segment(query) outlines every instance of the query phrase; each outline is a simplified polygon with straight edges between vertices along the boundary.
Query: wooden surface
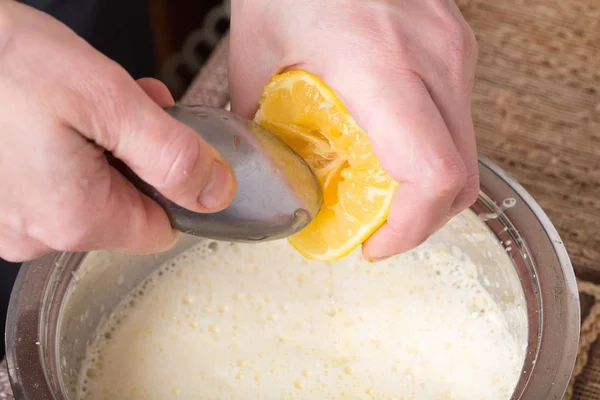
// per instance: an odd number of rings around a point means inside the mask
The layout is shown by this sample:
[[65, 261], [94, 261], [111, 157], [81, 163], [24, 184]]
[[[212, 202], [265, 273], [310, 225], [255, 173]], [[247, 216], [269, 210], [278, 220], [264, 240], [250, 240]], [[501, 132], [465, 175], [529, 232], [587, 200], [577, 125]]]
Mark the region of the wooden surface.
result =
[[480, 47], [480, 58], [476, 86], [474, 90], [473, 112], [480, 150], [512, 174], [528, 190], [550, 216], [566, 244], [576, 269], [582, 275], [589, 276], [590, 271], [600, 272], [600, 0], [458, 0], [459, 6], [475, 31]]
[[[474, 28], [480, 44], [480, 63], [474, 95], [473, 110], [480, 150], [506, 169], [526, 187], [551, 217], [566, 243], [579, 275], [595, 271], [600, 275], [600, 0], [457, 0], [464, 14]], [[227, 101], [226, 63], [227, 44], [224, 40], [189, 91], [185, 100], [190, 103], [200, 103], [223, 106]], [[582, 353], [586, 366], [577, 380], [573, 399], [582, 400], [600, 399], [600, 343], [594, 340], [587, 359], [587, 350]], [[582, 300], [588, 300], [583, 332], [591, 332], [595, 338], [600, 330], [600, 286], [594, 301], [583, 295]], [[0, 398], [12, 399], [5, 364], [0, 362]]]

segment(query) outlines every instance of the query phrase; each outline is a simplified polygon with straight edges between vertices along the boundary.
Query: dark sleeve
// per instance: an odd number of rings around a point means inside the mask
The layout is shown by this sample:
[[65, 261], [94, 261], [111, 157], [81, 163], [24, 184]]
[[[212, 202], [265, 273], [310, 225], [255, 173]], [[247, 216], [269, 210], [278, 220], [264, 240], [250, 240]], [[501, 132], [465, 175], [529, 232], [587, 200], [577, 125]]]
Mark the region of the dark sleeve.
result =
[[153, 65], [152, 38], [149, 7], [149, 0], [18, 0], [23, 3], [48, 13], [64, 23], [104, 54], [120, 64], [135, 78], [146, 76], [154, 76]]

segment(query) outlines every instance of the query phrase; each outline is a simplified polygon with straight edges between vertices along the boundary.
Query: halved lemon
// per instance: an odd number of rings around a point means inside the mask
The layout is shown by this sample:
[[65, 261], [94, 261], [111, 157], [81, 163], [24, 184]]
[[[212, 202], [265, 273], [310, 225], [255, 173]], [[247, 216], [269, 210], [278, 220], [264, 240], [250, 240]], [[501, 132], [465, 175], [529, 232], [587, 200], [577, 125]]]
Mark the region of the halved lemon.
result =
[[323, 188], [324, 204], [316, 217], [306, 228], [289, 239], [290, 243], [307, 258], [324, 261], [332, 261], [344, 257], [360, 245], [378, 228], [386, 221], [394, 191], [397, 184], [384, 170], [373, 152], [368, 136], [358, 125], [331, 89], [317, 77], [305, 71], [291, 71], [276, 76], [265, 86], [255, 121], [281, 138], [305, 160], [314, 172]]

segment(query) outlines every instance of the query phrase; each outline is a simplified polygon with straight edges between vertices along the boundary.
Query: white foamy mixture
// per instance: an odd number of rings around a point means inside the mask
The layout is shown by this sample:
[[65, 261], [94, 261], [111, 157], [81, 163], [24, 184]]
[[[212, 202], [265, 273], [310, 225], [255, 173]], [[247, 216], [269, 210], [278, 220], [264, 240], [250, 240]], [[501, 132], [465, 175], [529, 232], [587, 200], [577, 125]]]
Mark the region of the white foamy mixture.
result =
[[508, 400], [520, 373], [523, 351], [509, 332], [502, 314], [475, 278], [476, 266], [457, 249], [429, 243], [416, 250], [380, 263], [372, 264], [362, 260], [358, 252], [331, 266], [306, 260], [284, 241], [255, 245], [216, 243], [197, 246], [171, 262], [134, 292], [101, 330], [94, 345], [90, 348], [79, 386], [80, 397], [87, 400], [114, 399], [327, 399]]

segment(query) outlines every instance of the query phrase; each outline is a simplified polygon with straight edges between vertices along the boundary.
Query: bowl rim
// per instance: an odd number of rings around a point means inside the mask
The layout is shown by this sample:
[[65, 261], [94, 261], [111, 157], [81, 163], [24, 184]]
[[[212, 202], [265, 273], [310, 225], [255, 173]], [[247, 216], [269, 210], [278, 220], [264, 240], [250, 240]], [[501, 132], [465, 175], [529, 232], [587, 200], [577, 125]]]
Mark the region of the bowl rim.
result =
[[[540, 303], [539, 330], [534, 348], [527, 349], [533, 355], [531, 365], [524, 365], [521, 376], [511, 400], [562, 399], [572, 375], [578, 350], [580, 329], [580, 305], [576, 279], [569, 256], [557, 230], [541, 207], [533, 198], [512, 176], [486, 157], [479, 154], [479, 172], [491, 173], [493, 178], [499, 180], [519, 197], [543, 230], [556, 259], [554, 275], [548, 277], [553, 284], [538, 287]], [[86, 253], [53, 253], [23, 264], [14, 285], [10, 300], [5, 331], [6, 358], [11, 386], [16, 400], [55, 400], [53, 393], [57, 393], [56, 379], [50, 379], [44, 366], [45, 350], [41, 344], [45, 327], [41, 325], [46, 294], [53, 271], [57, 266], [70, 260], [82, 260]], [[551, 365], [542, 365], [538, 359], [544, 343], [552, 343], [557, 347], [544, 353], [552, 353], [543, 360]], [[551, 275], [546, 270], [540, 269], [532, 272], [539, 276]], [[563, 318], [557, 322], [550, 310], [559, 314]], [[535, 376], [536, 367], [539, 372], [543, 366], [543, 371]], [[555, 373], [549, 377], [548, 370]]]
[[[544, 233], [556, 262], [553, 266], [551, 263], [536, 262], [532, 271], [534, 280], [540, 282], [536, 288], [540, 304], [539, 329], [536, 349], [529, 348], [528, 353], [536, 352], [529, 362], [523, 366], [522, 375], [510, 400], [563, 400], [573, 372], [578, 352], [581, 326], [580, 321], [581, 315], [578, 286], [572, 264], [566, 248], [558, 232], [548, 216], [539, 204], [515, 178], [484, 155], [479, 154], [480, 171], [483, 175], [486, 170], [507, 185], [520, 199], [522, 204], [526, 206], [539, 224]], [[543, 259], [541, 255], [528, 251], [529, 263], [532, 258]], [[542, 346], [547, 347], [550, 342], [554, 346], [542, 352]], [[528, 315], [529, 321], [536, 316]], [[555, 270], [547, 270], [550, 265]], [[536, 369], [541, 372], [534, 375]], [[505, 214], [511, 214], [508, 209]]]

